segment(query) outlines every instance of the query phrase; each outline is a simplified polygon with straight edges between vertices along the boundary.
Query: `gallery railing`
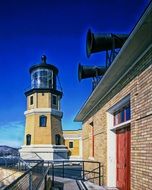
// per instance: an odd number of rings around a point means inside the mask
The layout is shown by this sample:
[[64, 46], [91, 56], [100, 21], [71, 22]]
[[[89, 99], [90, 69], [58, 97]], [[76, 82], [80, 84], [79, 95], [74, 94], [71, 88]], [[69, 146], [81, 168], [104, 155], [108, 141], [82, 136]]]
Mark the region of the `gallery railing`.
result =
[[49, 168], [49, 170], [48, 175], [52, 176], [52, 185], [54, 185], [55, 177], [69, 178], [72, 179], [85, 181], [89, 181], [96, 184], [101, 185], [103, 184], [103, 166], [100, 162], [92, 161], [73, 160], [59, 160], [57, 161], [45, 161], [45, 163]]
[[29, 162], [29, 165], [34, 164], [34, 166], [30, 168], [25, 171], [24, 169], [23, 172], [17, 179], [13, 180], [10, 184], [3, 188], [1, 189], [8, 190], [22, 190], [27, 189], [32, 190], [36, 190], [40, 188], [42, 184], [42, 181], [44, 181], [48, 171], [47, 168], [44, 167], [44, 162], [43, 160], [39, 161], [35, 161], [31, 160], [33, 161]]
[[27, 189], [31, 190], [42, 189], [49, 189], [52, 187], [56, 187], [57, 185], [56, 181], [58, 177], [64, 178], [68, 178], [73, 179], [77, 181], [79, 180], [84, 182], [85, 181], [90, 181], [99, 185], [103, 185], [103, 167], [100, 162], [93, 161], [71, 160], [59, 160], [53, 161], [35, 160], [31, 159], [33, 160], [23, 160], [19, 162], [10, 169], [14, 169], [14, 173], [20, 171], [20, 176], [10, 182], [10, 184], [2, 183], [4, 182], [14, 175], [10, 176], [0, 181], [1, 187], [1, 189], [6, 190], [23, 190]]

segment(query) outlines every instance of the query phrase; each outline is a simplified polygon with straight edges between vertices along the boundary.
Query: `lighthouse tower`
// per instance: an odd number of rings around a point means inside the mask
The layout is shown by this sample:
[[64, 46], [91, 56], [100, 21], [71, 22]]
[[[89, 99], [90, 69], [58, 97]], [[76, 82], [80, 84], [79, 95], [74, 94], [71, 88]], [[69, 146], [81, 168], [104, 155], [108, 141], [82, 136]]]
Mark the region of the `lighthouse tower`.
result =
[[67, 158], [67, 148], [63, 145], [64, 143], [62, 128], [62, 123], [61, 121], [63, 114], [60, 107], [60, 103], [62, 96], [62, 92], [57, 89], [57, 84], [56, 77], [57, 79], [58, 69], [53, 65], [47, 64], [45, 55], [43, 55], [41, 59], [41, 63], [35, 65], [30, 68], [31, 82], [31, 88], [27, 91], [25, 93], [27, 100], [27, 109], [25, 112], [26, 121], [25, 124], [25, 131], [24, 144], [20, 152], [22, 157], [24, 158], [24, 153], [34, 154], [35, 153], [40, 157], [45, 160], [62, 159]]

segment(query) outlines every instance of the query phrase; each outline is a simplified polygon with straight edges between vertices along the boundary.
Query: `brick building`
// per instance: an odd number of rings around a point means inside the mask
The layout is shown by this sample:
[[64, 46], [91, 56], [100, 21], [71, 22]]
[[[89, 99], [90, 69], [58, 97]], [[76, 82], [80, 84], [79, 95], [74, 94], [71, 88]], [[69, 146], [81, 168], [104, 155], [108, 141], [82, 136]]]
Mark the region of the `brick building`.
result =
[[150, 4], [129, 36], [125, 43], [107, 71], [84, 105], [82, 107], [76, 116], [75, 121], [83, 123], [82, 130], [83, 156], [83, 160], [93, 160], [100, 161], [104, 167], [104, 185], [110, 187], [117, 187], [122, 190], [150, 190], [152, 181], [152, 100], [152, 2]]

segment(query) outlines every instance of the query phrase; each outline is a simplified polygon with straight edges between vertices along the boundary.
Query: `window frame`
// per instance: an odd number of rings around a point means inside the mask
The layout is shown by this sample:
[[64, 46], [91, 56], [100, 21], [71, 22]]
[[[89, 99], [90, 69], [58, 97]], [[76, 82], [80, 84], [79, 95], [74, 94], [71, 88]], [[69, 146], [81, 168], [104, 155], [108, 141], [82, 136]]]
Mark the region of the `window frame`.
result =
[[56, 134], [55, 137], [55, 145], [61, 145], [61, 135], [60, 134]]
[[[69, 141], [69, 147], [70, 149], [74, 148], [74, 142], [73, 141]], [[70, 146], [72, 143], [72, 147]]]
[[[58, 99], [57, 95], [52, 94], [52, 105], [57, 106], [58, 106]], [[54, 98], [56, 98], [56, 102], [54, 104]]]
[[[131, 110], [130, 103], [122, 107], [113, 113], [113, 125], [116, 126], [124, 123], [130, 120], [131, 118]], [[126, 111], [129, 107], [129, 114], [127, 117], [127, 111]]]
[[28, 134], [26, 136], [26, 144], [27, 146], [31, 145], [31, 136], [32, 135]]
[[[43, 115], [40, 115], [39, 118], [39, 127], [46, 127], [47, 125], [47, 116]], [[44, 121], [43, 122], [43, 120], [44, 120]]]
[[30, 105], [33, 105], [34, 103], [33, 95], [31, 96], [30, 97]]

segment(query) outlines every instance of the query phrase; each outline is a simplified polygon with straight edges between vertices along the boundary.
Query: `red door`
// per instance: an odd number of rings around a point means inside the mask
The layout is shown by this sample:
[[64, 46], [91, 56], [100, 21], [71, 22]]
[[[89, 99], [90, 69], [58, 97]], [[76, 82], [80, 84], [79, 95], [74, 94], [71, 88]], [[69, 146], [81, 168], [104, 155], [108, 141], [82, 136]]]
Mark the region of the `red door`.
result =
[[116, 166], [117, 172], [117, 176], [116, 183], [118, 189], [119, 187], [119, 190], [130, 190], [130, 127], [116, 131], [118, 132], [116, 132], [117, 150], [117, 162]]

